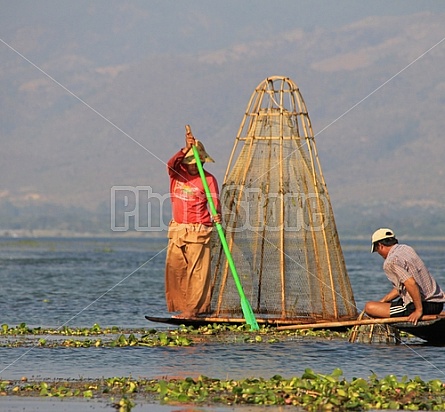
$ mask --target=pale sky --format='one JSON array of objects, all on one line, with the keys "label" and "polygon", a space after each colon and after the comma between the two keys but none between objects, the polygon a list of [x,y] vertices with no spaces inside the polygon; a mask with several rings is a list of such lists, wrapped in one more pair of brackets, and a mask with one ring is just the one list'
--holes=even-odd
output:
[{"label": "pale sky", "polygon": [[[151,184],[148,175],[165,187],[164,163],[182,141],[183,125],[192,121],[194,130],[208,134],[210,148],[220,156],[213,170],[221,177],[246,104],[254,87],[268,75],[290,76],[300,87],[317,133],[339,117],[344,116],[316,139],[331,196],[348,204],[355,192],[366,186],[367,193],[384,196],[372,173],[361,170],[364,162],[383,162],[384,156],[393,156],[400,171],[407,153],[418,153],[430,161],[436,186],[417,196],[437,198],[442,180],[441,150],[428,151],[439,138],[443,117],[437,116],[443,97],[442,67],[445,30],[440,27],[440,15],[445,13],[445,1],[281,0],[268,1],[238,0],[179,0],[19,1],[0,0],[0,108],[0,140],[6,145],[0,154],[0,192],[8,195],[32,194],[52,201],[56,198],[72,202],[108,200],[111,184]],[[151,156],[102,118],[70,95],[67,90],[78,96],[156,156]],[[408,141],[417,129],[427,133],[431,141],[426,145]],[[420,186],[420,179],[408,188],[398,185],[400,195]],[[353,107],[375,90],[379,91],[349,112]],[[430,48],[434,48],[415,64],[408,66]],[[401,74],[379,90],[393,75]],[[392,152],[396,143],[404,150]]]},{"label": "pale sky", "polygon": [[[233,43],[249,41],[258,37],[273,36],[297,27],[306,30],[313,30],[318,27],[329,28],[340,26],[371,16],[401,16],[424,11],[439,13],[445,12],[445,2],[438,0],[395,0],[391,1],[381,0],[313,0],[309,1],[293,0],[276,0],[272,1],[254,0],[191,0],[187,1],[167,0],[114,1],[106,0],[93,1],[85,0],[54,0],[28,1],[18,0],[13,1],[1,0],[0,5],[2,12],[0,16],[0,37],[7,42],[15,30],[37,23],[45,26],[67,31],[80,36],[85,27],[93,24],[98,33],[107,33],[110,37],[104,40],[104,44],[119,46],[119,42],[125,40],[120,36],[131,36],[141,30],[147,33],[151,38],[149,44],[151,51],[173,53],[219,49]],[[110,26],[111,22],[125,22],[127,11],[136,8],[142,10],[139,20],[128,21],[131,27],[121,27],[117,32]],[[87,12],[93,8],[100,10],[103,18],[90,20]]]}]

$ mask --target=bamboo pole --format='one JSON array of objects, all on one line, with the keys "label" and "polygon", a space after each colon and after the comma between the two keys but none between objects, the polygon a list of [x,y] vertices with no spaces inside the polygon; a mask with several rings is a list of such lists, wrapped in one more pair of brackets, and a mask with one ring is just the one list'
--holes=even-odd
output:
[{"label": "bamboo pole", "polygon": [[[408,317],[399,317],[395,318],[372,318],[368,319],[344,321],[324,322],[308,324],[298,324],[294,325],[278,326],[276,330],[289,330],[304,329],[321,328],[344,327],[360,325],[386,324],[408,322]],[[439,315],[426,315],[422,316],[421,321],[427,321],[436,320],[440,318],[445,318],[444,314]]]},{"label": "bamboo pole", "polygon": [[[360,325],[355,325],[352,330],[350,335],[349,340],[351,342],[355,342],[356,339],[358,335]],[[362,320],[365,315],[365,310],[362,310],[362,311],[358,317],[357,320]]]},{"label": "bamboo pole", "polygon": [[280,101],[279,108],[280,112],[279,119],[279,134],[280,138],[279,153],[279,186],[280,208],[280,224],[281,228],[280,233],[280,268],[281,290],[281,296],[282,316],[286,317],[286,279],[285,274],[286,270],[285,263],[285,242],[284,238],[285,234],[285,210],[284,175],[283,143],[284,135],[284,127],[283,122],[284,122],[283,99],[283,85],[280,89],[280,93],[279,97]]}]

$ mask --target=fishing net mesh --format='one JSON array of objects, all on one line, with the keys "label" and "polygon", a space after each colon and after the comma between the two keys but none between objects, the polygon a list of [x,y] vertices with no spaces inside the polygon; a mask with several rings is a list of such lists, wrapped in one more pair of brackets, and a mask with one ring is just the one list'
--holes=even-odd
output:
[{"label": "fishing net mesh", "polygon": [[[287,319],[307,321],[349,319],[357,317],[355,302],[346,269],[329,197],[320,166],[309,116],[303,99],[296,84],[289,79],[277,76],[268,78],[258,85],[249,102],[236,139],[221,190],[221,199],[225,234],[243,290],[257,318]],[[215,316],[242,315],[240,297],[223,249],[214,232],[212,255],[212,309]]]}]

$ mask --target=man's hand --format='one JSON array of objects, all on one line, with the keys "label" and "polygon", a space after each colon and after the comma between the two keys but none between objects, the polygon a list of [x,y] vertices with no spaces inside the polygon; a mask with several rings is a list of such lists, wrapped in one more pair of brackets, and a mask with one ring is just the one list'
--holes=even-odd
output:
[{"label": "man's hand", "polygon": [[185,137],[186,147],[185,147],[187,151],[191,149],[193,145],[196,145],[196,142],[192,132],[191,129],[190,125],[186,125],[185,127],[186,131]]},{"label": "man's hand", "polygon": [[408,321],[414,324],[415,325],[417,325],[418,322],[422,316],[423,315],[423,311],[421,310],[416,310],[408,316]]},{"label": "man's hand", "polygon": [[187,133],[186,132],[185,139],[186,147],[187,151],[191,149],[194,144],[195,146],[195,139],[191,131]]},{"label": "man's hand", "polygon": [[398,297],[399,297],[399,293],[397,289],[395,288],[393,288],[389,293],[382,298],[379,302],[381,302],[385,303],[390,302]]},{"label": "man's hand", "polygon": [[222,218],[220,214],[216,214],[218,215],[214,215],[212,216],[213,222],[221,224],[222,222]]}]

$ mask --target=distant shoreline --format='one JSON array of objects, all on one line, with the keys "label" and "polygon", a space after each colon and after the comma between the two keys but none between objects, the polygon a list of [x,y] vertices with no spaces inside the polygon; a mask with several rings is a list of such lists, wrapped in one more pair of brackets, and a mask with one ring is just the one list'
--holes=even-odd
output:
[{"label": "distant shoreline", "polygon": [[[65,230],[32,230],[20,229],[16,230],[12,229],[0,229],[0,239],[28,239],[51,238],[83,238],[88,239],[115,238],[137,238],[141,239],[145,238],[150,239],[156,238],[161,239],[167,238],[167,230],[161,231],[135,231],[115,232],[111,231],[94,233],[88,232],[76,232]],[[445,236],[432,236],[418,235],[414,236],[404,235],[399,238],[400,242],[421,241],[445,241]],[[340,235],[340,241],[369,241],[369,237],[360,235],[353,236],[351,235]]]},{"label": "distant shoreline", "polygon": [[134,231],[118,232],[100,232],[96,233],[86,232],[76,232],[64,230],[28,230],[22,229],[16,230],[0,229],[0,238],[17,239],[26,238],[24,239],[33,238],[166,238],[167,231],[142,231],[138,232]]}]

